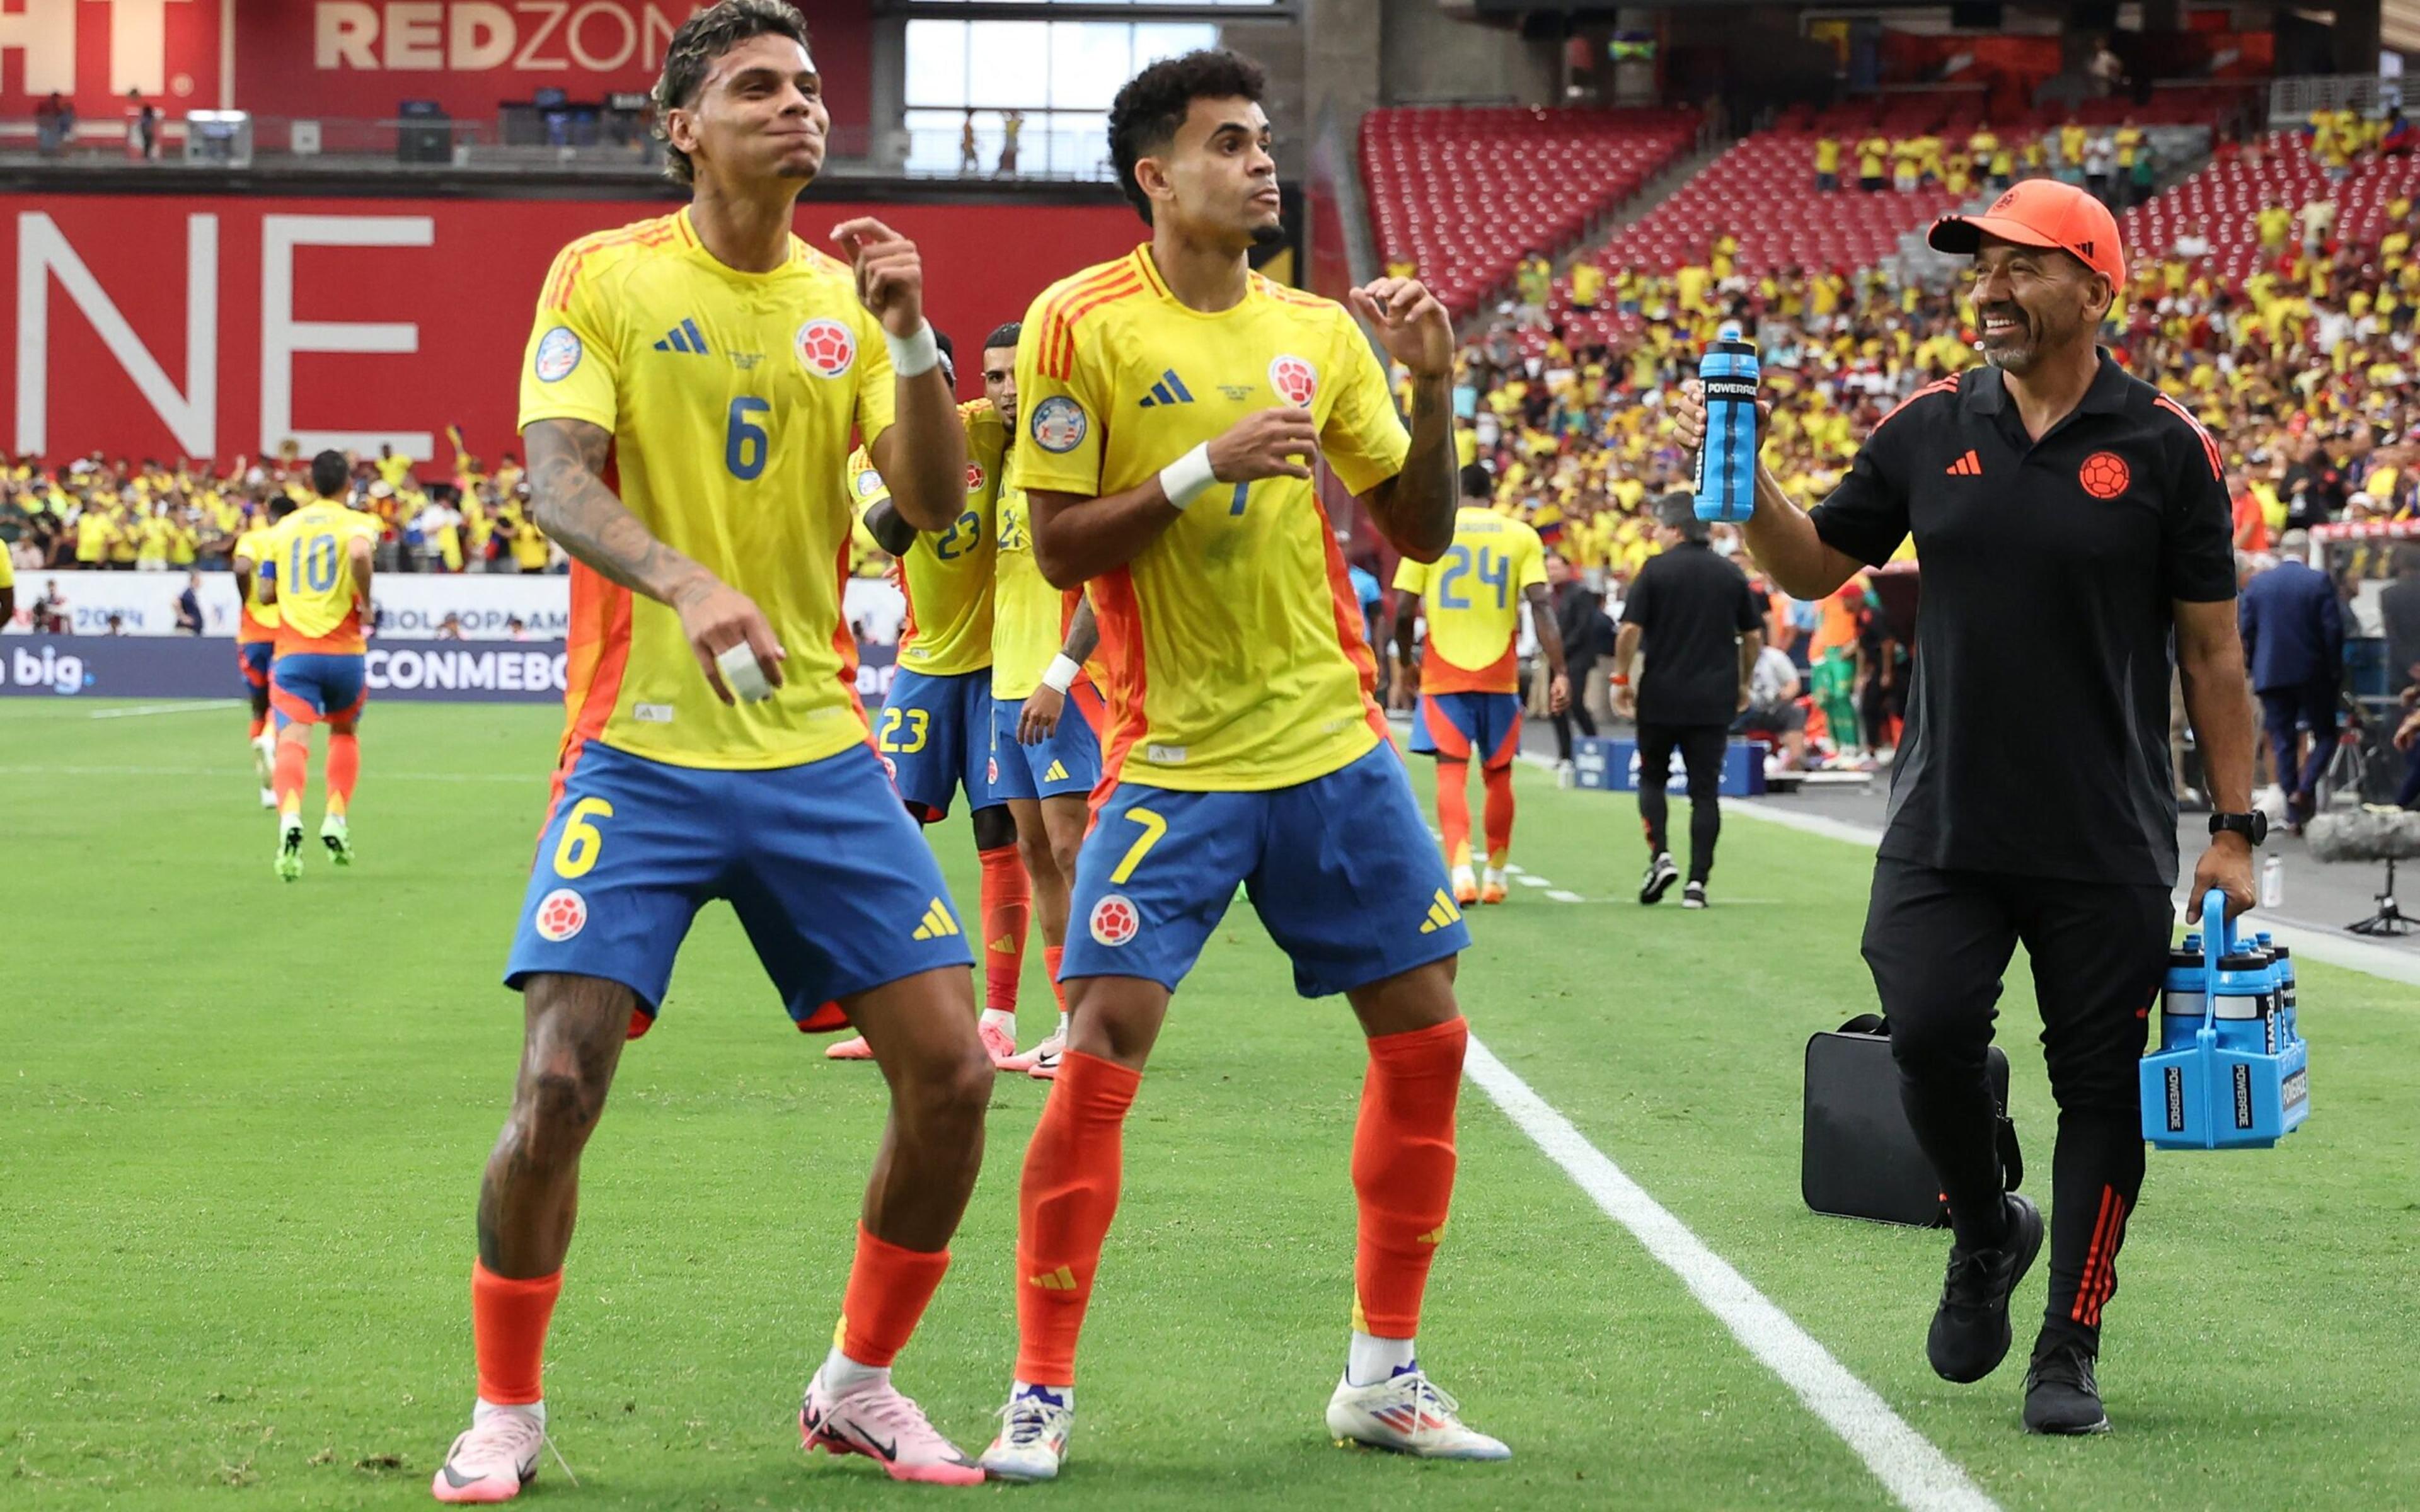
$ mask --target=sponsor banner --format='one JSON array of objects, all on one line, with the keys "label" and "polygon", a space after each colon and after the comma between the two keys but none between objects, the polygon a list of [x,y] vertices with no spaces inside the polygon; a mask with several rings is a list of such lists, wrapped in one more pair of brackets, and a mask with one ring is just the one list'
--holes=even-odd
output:
[{"label": "sponsor banner", "polygon": [[[520,619],[524,640],[564,640],[567,634],[569,579],[566,575],[444,574],[378,574],[372,585],[379,640],[435,640],[449,615],[457,619],[466,641],[512,640],[511,620]],[[111,616],[118,618],[117,634],[132,637],[177,635],[177,601],[188,583],[186,572],[26,571],[18,574],[18,612],[8,629],[29,630],[33,603],[56,590],[73,635],[109,636]],[[851,579],[845,586],[845,611],[871,647],[895,640],[906,608],[897,588],[881,579]],[[199,573],[205,639],[233,639],[239,624],[240,598],[232,572]]]},{"label": "sponsor banner", "polygon": [[[241,697],[247,692],[231,642],[194,638],[47,636],[0,641],[0,696],[165,699]],[[402,645],[372,644],[364,660],[372,701],[560,703],[566,682],[566,645],[556,640],[478,644],[446,641]],[[891,647],[870,648],[858,678],[861,696],[877,702],[887,689],[892,671]]]},{"label": "sponsor banner", "polygon": [[[1636,740],[1583,737],[1575,740],[1574,759],[1577,787],[1612,792],[1637,792],[1639,762]],[[1769,750],[1762,742],[1730,741],[1723,763],[1720,795],[1730,797],[1758,796],[1765,793],[1763,761]],[[1681,755],[1676,749],[1671,759],[1668,785],[1676,796],[1685,791],[1686,774]]]}]

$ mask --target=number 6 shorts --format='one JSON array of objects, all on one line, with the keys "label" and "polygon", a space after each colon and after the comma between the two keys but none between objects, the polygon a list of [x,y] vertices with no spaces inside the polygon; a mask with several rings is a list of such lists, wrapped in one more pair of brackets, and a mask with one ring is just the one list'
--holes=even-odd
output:
[{"label": "number 6 shorts", "polygon": [[1125,781],[1100,805],[1078,856],[1062,979],[1129,975],[1176,989],[1242,884],[1271,936],[1292,960],[1297,991],[1308,998],[1346,992],[1466,949],[1470,940],[1438,851],[1415,803],[1403,760],[1391,745],[1382,744],[1337,772],[1293,786],[1260,792],[1183,792]]},{"label": "number 6 shorts", "polygon": [[836,1028],[844,1022],[833,1001],[933,967],[970,967],[971,956],[936,860],[872,749],[861,745],[811,764],[767,770],[711,770],[653,762],[590,741],[573,758],[542,833],[504,980],[517,990],[534,974],[561,973],[603,978],[630,987],[650,1022],[663,999],[676,953],[699,907],[713,899],[730,902],[786,1010],[802,1029]]}]

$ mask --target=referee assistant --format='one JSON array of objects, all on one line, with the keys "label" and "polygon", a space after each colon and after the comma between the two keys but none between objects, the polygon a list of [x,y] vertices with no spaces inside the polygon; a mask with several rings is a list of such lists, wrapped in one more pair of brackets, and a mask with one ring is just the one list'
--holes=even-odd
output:
[{"label": "referee assistant", "polygon": [[[2025,1380],[2024,1426],[2037,1433],[2106,1430],[2095,1371],[2103,1307],[2144,1173],[2136,1073],[2171,933],[2179,851],[2164,739],[2172,643],[2217,810],[2191,896],[2223,889],[2230,915],[2252,904],[2252,854],[2266,827],[2250,810],[2253,733],[2235,617],[2229,505],[2217,445],[2180,406],[2124,373],[2094,340],[2125,280],[2118,229],[2108,209],[2073,186],[2031,179],[2002,194],[1984,215],[1936,221],[1930,244],[1974,259],[1970,292],[1988,364],[1919,391],[1874,428],[1839,488],[1807,514],[1761,470],[1746,544],[1777,583],[1799,599],[1822,600],[1863,564],[1882,564],[1912,532],[1923,568],[1914,678],[1862,945],[1889,1025],[1907,1114],[1947,1197],[1955,1238],[1927,1352],[1944,1379],[1973,1382],[1997,1367],[2010,1345],[2009,1299],[2041,1246],[2043,1220],[2028,1200],[2004,1192],[1985,1061],[2004,971],[2019,940],[2031,959],[2049,1079],[2057,1107],[2048,1306]],[[1692,386],[1675,406],[1684,443],[1702,438],[1703,411]]]}]

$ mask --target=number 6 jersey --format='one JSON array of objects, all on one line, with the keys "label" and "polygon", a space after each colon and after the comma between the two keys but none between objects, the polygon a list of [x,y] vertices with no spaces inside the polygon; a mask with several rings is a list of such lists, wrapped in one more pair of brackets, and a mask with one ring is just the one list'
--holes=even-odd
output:
[{"label": "number 6 jersey", "polygon": [[722,265],[703,246],[686,210],[575,240],[557,256],[542,291],[521,373],[520,427],[553,418],[584,421],[612,432],[618,497],[653,534],[755,602],[785,651],[784,686],[765,702],[726,707],[712,694],[673,609],[622,588],[581,564],[573,565],[565,755],[589,738],[654,761],[692,767],[755,770],[817,761],[868,738],[855,689],[856,650],[841,609],[852,525],[846,459],[858,436],[870,446],[893,422],[893,375],[878,324],[858,301],[850,268],[792,238],[790,260],[773,273],[746,273]]}]

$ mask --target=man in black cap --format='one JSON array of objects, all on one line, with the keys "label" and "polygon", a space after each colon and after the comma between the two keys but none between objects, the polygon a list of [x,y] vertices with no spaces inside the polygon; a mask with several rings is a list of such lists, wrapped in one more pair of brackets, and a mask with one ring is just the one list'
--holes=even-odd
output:
[{"label": "man in black cap", "polygon": [[[1996,1367],[2011,1344],[2009,1301],[2042,1244],[2043,1221],[2030,1201],[2004,1192],[1986,1057],[2003,974],[2020,939],[2030,956],[2058,1128],[2053,1168],[2050,1299],[2025,1381],[2024,1426],[2040,1433],[2106,1431],[2095,1372],[2102,1310],[2144,1173],[2137,1070],[2172,932],[2177,815],[2164,747],[2172,649],[2208,774],[2212,840],[2195,869],[2193,903],[2218,887],[2234,915],[2253,903],[2252,853],[2266,826],[2250,807],[2253,733],[2236,622],[2229,504],[2218,446],[2182,407],[2124,373],[2094,341],[2126,278],[2114,217],[2075,186],[2028,179],[1977,217],[1947,216],[1931,230],[1931,246],[1974,257],[1970,292],[1988,364],[1919,391],[1870,433],[1842,485],[1809,515],[1761,470],[1745,538],[1760,563],[1793,596],[1818,600],[1914,535],[1924,575],[1912,688],[1863,943],[1890,1028],[1907,1114],[1947,1195],[1955,1238],[1927,1353],[1945,1379],[1973,1382]],[[1692,386],[1675,409],[1686,445],[1703,438],[1703,409]]]},{"label": "man in black cap", "polygon": [[[1683,756],[1691,805],[1689,873],[1683,892],[1684,908],[1704,909],[1720,823],[1719,788],[1730,725],[1747,705],[1747,685],[1762,646],[1762,622],[1744,572],[1710,548],[1708,525],[1697,517],[1691,494],[1675,491],[1655,503],[1659,554],[1646,561],[1623,606],[1611,673],[1615,712],[1637,718],[1638,805],[1651,859],[1638,894],[1644,904],[1657,903],[1680,876],[1667,844],[1667,789],[1673,752]],[[1635,689],[1630,671],[1644,639],[1647,664]]]}]

